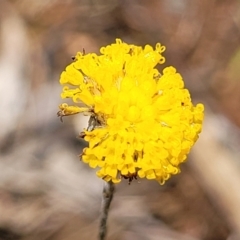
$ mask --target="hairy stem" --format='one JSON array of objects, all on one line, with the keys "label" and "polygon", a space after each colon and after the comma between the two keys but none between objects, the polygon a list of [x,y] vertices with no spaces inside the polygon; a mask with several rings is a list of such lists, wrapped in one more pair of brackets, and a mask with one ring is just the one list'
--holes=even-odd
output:
[{"label": "hairy stem", "polygon": [[115,189],[115,184],[110,181],[111,182],[106,182],[104,183],[102,201],[102,205],[100,221],[99,238],[99,240],[104,240],[106,239],[107,229],[107,222],[108,214],[111,202],[112,201]]}]

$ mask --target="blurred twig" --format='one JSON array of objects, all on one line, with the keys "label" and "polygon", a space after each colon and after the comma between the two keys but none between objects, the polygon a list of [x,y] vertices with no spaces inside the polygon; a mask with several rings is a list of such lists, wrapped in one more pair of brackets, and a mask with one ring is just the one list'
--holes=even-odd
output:
[{"label": "blurred twig", "polygon": [[219,124],[216,124],[216,120],[219,123],[219,118],[215,115],[209,112],[206,113],[205,122],[202,134],[195,147],[193,148],[192,153],[193,158],[189,163],[193,168],[199,181],[210,197],[212,201],[219,209],[226,218],[233,232],[240,234],[240,207],[239,209],[240,195],[239,189],[240,175],[239,167],[233,156],[230,150],[219,141],[219,136],[223,131],[223,125]]}]

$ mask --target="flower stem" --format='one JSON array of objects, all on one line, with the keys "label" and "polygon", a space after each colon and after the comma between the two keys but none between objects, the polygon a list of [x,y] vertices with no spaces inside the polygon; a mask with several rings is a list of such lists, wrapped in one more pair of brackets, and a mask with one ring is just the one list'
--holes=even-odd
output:
[{"label": "flower stem", "polygon": [[111,202],[112,201],[115,189],[115,186],[113,182],[109,181],[104,183],[102,201],[102,205],[100,221],[99,238],[99,240],[105,240],[107,231],[107,222],[108,214]]}]

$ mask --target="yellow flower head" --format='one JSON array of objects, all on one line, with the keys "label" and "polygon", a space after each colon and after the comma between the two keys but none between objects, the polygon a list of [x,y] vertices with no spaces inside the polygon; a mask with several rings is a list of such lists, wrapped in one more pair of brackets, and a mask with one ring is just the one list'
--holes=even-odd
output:
[{"label": "yellow flower head", "polygon": [[172,175],[180,172],[179,164],[186,160],[186,156],[197,139],[202,127],[203,115],[204,108],[202,104],[193,105],[188,90],[184,88],[184,83],[181,76],[174,67],[165,67],[161,73],[155,68],[159,64],[165,63],[165,59],[162,54],[166,48],[158,43],[154,49],[148,45],[143,48],[138,46],[126,44],[118,38],[115,43],[100,49],[101,55],[78,53],[73,61],[61,75],[60,82],[64,86],[61,98],[71,98],[76,105],[72,106],[65,104],[60,105],[59,116],[65,116],[82,112],[90,116],[89,127],[80,135],[89,143],[89,147],[85,148],[81,156],[83,162],[88,163],[90,167],[99,169],[96,175],[105,180],[116,183],[120,182],[122,177],[131,180],[138,177],[157,180],[161,185]]}]

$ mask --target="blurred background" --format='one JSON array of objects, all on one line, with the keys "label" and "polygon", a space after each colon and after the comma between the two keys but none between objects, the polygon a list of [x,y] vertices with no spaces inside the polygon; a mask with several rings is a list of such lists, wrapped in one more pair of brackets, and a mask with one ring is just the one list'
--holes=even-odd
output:
[{"label": "blurred background", "polygon": [[97,240],[98,228],[98,219],[101,203],[102,181],[95,176],[95,171],[79,161],[78,157],[84,144],[76,138],[80,130],[87,125],[87,120],[77,116],[65,118],[62,124],[57,117],[58,105],[63,102],[60,98],[61,87],[59,83],[59,75],[71,61],[71,57],[84,48],[86,52],[99,52],[99,48],[115,41],[116,38],[122,38],[125,42],[140,45],[161,43],[167,47],[165,54],[166,64],[175,66],[182,75],[195,103],[201,102],[205,104],[206,112],[203,132],[189,157],[188,162],[182,165],[182,174],[172,177],[163,187],[152,181],[135,181],[129,186],[127,180],[118,185],[110,211],[108,236],[109,240],[236,240],[240,239],[240,91],[240,0],[84,0],[0,0],[0,194],[0,240]]}]

